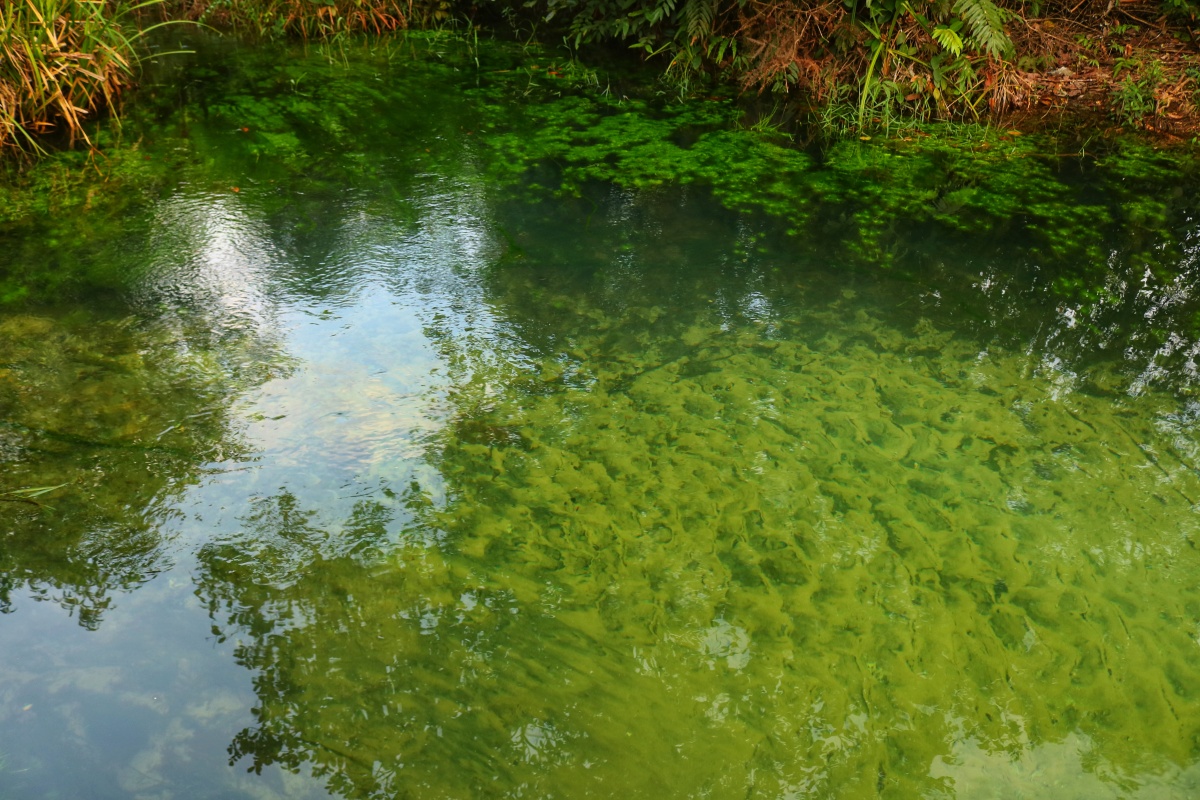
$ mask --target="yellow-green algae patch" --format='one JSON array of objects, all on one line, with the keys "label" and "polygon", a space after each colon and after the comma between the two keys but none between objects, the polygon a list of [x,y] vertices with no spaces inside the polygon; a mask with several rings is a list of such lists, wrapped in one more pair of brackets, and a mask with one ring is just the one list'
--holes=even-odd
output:
[{"label": "yellow-green algae patch", "polygon": [[[407,548],[316,561],[304,586],[267,588],[271,575],[247,579],[255,554],[229,545],[205,549],[199,591],[255,635],[238,657],[259,673],[260,721],[239,735],[231,752],[259,763],[313,764],[347,795],[463,796],[866,797],[1186,797],[1200,786],[1194,759],[1200,728],[1196,536],[1200,482],[1185,446],[1192,436],[1176,399],[1159,393],[1113,394],[1111,366],[1068,375],[1036,355],[978,343],[922,318],[885,317],[847,288],[835,302],[813,308],[793,303],[731,315],[720,303],[671,313],[645,303],[610,312],[581,297],[539,292],[537,304],[563,347],[536,367],[482,357],[458,393],[459,413],[429,454],[444,480],[442,501],[416,483],[406,502],[415,515]],[[296,540],[276,512],[248,520],[252,542]],[[507,279],[509,307],[530,302],[519,280]],[[244,610],[287,608],[286,620]],[[363,504],[351,525],[371,519]]]}]

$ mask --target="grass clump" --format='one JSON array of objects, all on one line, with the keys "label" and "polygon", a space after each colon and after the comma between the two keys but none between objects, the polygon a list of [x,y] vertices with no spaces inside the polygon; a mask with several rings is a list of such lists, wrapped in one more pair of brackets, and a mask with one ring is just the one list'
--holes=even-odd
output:
[{"label": "grass clump", "polygon": [[0,150],[15,147],[29,152],[42,149],[36,135],[62,131],[71,141],[81,138],[88,142],[84,121],[105,109],[115,109],[119,93],[133,83],[137,40],[146,32],[133,21],[134,12],[158,4],[159,0],[136,4],[119,0],[13,0],[0,4]]},{"label": "grass clump", "polygon": [[439,23],[449,18],[451,11],[451,0],[286,0],[174,0],[169,4],[171,13],[180,18],[195,20],[218,27],[240,30],[266,37],[293,36],[305,39],[323,39],[350,33],[382,34],[409,28]]}]

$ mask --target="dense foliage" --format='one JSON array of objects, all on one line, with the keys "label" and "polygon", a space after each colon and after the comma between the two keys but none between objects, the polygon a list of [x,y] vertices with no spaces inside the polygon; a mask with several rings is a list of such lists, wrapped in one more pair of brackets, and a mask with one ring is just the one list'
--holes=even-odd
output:
[{"label": "dense foliage", "polygon": [[548,18],[562,20],[574,45],[616,39],[668,60],[667,72],[686,84],[702,75],[720,75],[750,89],[784,91],[800,88],[826,112],[827,120],[861,128],[899,116],[978,118],[990,114],[1066,104],[1107,106],[1120,122],[1139,122],[1148,117],[1175,121],[1193,112],[1200,66],[1194,45],[1197,5],[1191,0],[1165,0],[1158,11],[1140,11],[1142,18],[1113,3],[1083,2],[1062,5],[1006,0],[560,0],[545,0]]},{"label": "dense foliage", "polygon": [[359,32],[377,35],[408,28],[433,26],[514,28],[531,37],[564,41],[573,52],[593,45],[621,44],[660,64],[666,79],[684,93],[718,82],[798,97],[829,129],[843,131],[888,127],[897,119],[977,119],[1000,114],[1064,109],[1103,111],[1113,123],[1177,133],[1196,131],[1200,60],[1196,46],[1197,0],[1164,0],[1154,9],[1090,0],[1069,5],[1020,0],[530,0],[149,0],[15,0],[0,7],[0,145],[36,146],[34,135],[58,128],[81,136],[81,120],[103,108],[111,108],[119,91],[132,83],[140,32],[165,20],[187,20],[264,36],[337,37]]}]

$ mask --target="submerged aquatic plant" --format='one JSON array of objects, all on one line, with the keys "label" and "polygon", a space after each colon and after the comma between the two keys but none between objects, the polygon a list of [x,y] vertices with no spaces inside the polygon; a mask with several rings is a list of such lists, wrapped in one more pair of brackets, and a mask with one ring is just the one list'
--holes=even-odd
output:
[{"label": "submerged aquatic plant", "polygon": [[36,499],[64,487],[68,483],[61,483],[57,485],[34,487],[28,487],[0,492],[0,501],[28,503],[39,507],[53,509]]}]

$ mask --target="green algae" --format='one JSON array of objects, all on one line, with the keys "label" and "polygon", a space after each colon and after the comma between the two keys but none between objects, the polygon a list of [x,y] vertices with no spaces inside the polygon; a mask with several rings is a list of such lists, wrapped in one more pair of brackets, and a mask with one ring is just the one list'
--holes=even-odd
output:
[{"label": "green algae", "polygon": [[170,564],[160,527],[174,497],[203,473],[203,465],[235,456],[244,450],[231,426],[228,403],[247,387],[286,370],[287,361],[261,342],[245,336],[225,336],[217,348],[208,320],[166,319],[150,324],[131,315],[107,316],[75,311],[4,315],[0,325],[0,461],[4,466],[0,487],[6,492],[32,486],[56,485],[52,498],[41,504],[2,504],[0,516],[6,535],[0,554],[0,614],[14,611],[15,592],[61,604],[86,628],[98,628],[115,594],[132,590],[155,576]]},{"label": "green algae", "polygon": [[[1041,784],[1034,797],[1142,790],[1149,796],[1183,797],[1197,785],[1194,763],[1197,607],[1188,596],[1196,571],[1198,475],[1187,440],[1169,433],[1180,407],[1169,395],[1151,394],[1123,404],[1098,387],[1105,369],[1079,375],[1073,391],[1038,356],[982,343],[890,306],[887,287],[770,289],[774,313],[733,313],[705,300],[712,283],[670,306],[614,302],[596,291],[532,292],[540,276],[509,269],[492,287],[511,318],[567,344],[528,370],[475,361],[453,424],[431,443],[441,501],[415,484],[406,501],[361,508],[344,524],[364,549],[337,556],[320,540],[302,546],[303,584],[256,548],[305,541],[308,516],[280,516],[297,498],[282,494],[245,519],[241,538],[204,550],[198,586],[228,633],[256,631],[236,657],[259,675],[259,719],[235,738],[230,758],[314,768],[342,796],[578,795],[593,792],[631,796],[1008,796],[1004,785]],[[406,509],[402,548],[380,547],[381,521]]]}]

